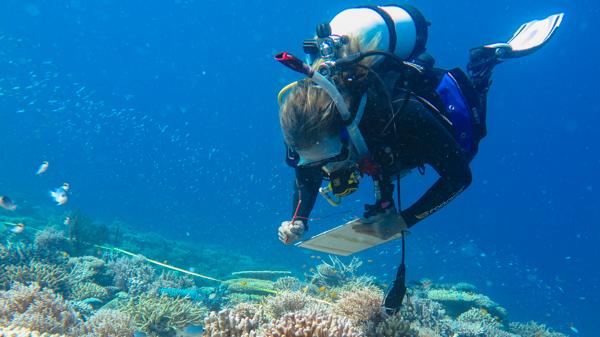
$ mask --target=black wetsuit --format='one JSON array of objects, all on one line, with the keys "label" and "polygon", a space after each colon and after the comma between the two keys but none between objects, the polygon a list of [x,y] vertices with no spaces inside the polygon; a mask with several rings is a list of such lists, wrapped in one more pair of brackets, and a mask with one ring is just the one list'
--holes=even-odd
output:
[{"label": "black wetsuit", "polygon": [[[367,144],[373,160],[379,168],[378,178],[381,189],[381,199],[376,202],[387,201],[393,204],[393,177],[404,171],[423,167],[427,164],[434,168],[440,177],[413,205],[400,212],[409,227],[415,224],[444,206],[465,189],[471,182],[470,159],[463,151],[453,136],[451,123],[444,117],[443,109],[435,101],[423,99],[416,94],[400,88],[394,88],[390,107],[389,98],[385,103],[380,99],[373,99],[369,91],[367,107],[359,126],[361,132]],[[295,212],[300,196],[302,200],[297,215],[298,219],[307,219],[315,203],[323,178],[323,174],[320,168],[296,167],[295,192],[292,208]],[[478,144],[480,138],[475,140]]]}]

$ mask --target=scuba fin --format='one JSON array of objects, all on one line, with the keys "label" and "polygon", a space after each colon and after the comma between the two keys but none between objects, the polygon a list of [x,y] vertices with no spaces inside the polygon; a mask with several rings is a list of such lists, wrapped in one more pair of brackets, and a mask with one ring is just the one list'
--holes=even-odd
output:
[{"label": "scuba fin", "polygon": [[552,37],[556,30],[560,25],[564,16],[564,13],[559,13],[542,20],[534,20],[524,24],[518,29],[510,40],[506,43],[493,44],[485,46],[485,48],[495,49],[499,59],[517,58],[532,53],[541,47]]},{"label": "scuba fin", "polygon": [[493,68],[498,64],[507,59],[521,57],[533,53],[544,45],[553,35],[561,23],[564,15],[562,12],[548,17],[542,20],[534,20],[524,24],[517,30],[509,41],[505,43],[497,43],[476,47],[470,50],[470,60],[467,69],[474,86],[478,90],[482,93],[486,93],[491,83],[490,79]]}]

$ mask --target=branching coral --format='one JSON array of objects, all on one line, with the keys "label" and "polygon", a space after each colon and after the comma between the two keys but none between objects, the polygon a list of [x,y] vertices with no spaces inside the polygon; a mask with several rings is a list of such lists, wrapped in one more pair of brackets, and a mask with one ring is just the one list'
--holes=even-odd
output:
[{"label": "branching coral", "polygon": [[439,322],[447,318],[445,311],[442,305],[439,303],[428,299],[409,297],[401,309],[401,316],[412,322],[417,322],[420,326],[428,328],[435,328],[438,326]]},{"label": "branching coral", "polygon": [[68,259],[67,267],[70,268],[69,277],[70,283],[74,284],[82,282],[92,281],[102,270],[104,268],[105,264],[104,260],[91,256],[83,256],[81,257],[72,257]]},{"label": "branching coral", "polygon": [[366,337],[411,337],[418,336],[417,332],[411,328],[410,322],[403,318],[401,314],[396,314],[386,318],[378,323],[370,322],[367,324],[366,333]]},{"label": "branching coral", "polygon": [[301,281],[298,278],[290,276],[286,276],[279,278],[275,281],[273,285],[275,290],[286,291],[284,290],[291,291],[297,291],[301,289],[302,285]]},{"label": "branching coral", "polygon": [[152,336],[172,336],[177,328],[183,328],[190,325],[196,325],[202,323],[202,318],[206,312],[205,308],[193,303],[189,299],[181,298],[171,298],[167,296],[163,296],[157,297],[150,294],[146,294],[131,300],[121,309],[132,317],[138,329],[147,333]]},{"label": "branching coral", "polygon": [[532,321],[527,323],[513,322],[509,324],[509,331],[515,334],[517,334],[523,337],[537,337],[541,336],[548,337],[567,337],[564,334],[553,331],[545,325],[537,323]]},{"label": "branching coral", "polygon": [[358,258],[354,257],[349,264],[345,264],[337,257],[330,255],[330,264],[324,261],[316,267],[316,269],[309,277],[312,283],[330,287],[339,286],[350,281],[351,280],[356,277],[356,270],[362,265],[362,261]]},{"label": "branching coral", "polygon": [[363,324],[372,319],[378,317],[381,313],[381,306],[383,299],[383,292],[378,288],[374,286],[367,287],[359,288],[352,291],[345,291],[339,294],[340,299],[336,302],[333,309],[334,313],[348,318],[357,324]]},{"label": "branching coral", "polygon": [[22,327],[37,331],[58,334],[64,334],[70,336],[79,336],[82,330],[82,321],[79,316],[68,303],[66,303],[60,295],[56,294],[50,289],[40,289],[39,285],[34,283],[28,286],[16,282],[9,291],[0,291],[0,325],[10,325]]},{"label": "branching coral", "polygon": [[274,296],[267,297],[262,305],[265,314],[272,318],[277,319],[286,314],[303,310],[311,300],[309,296],[302,292],[297,292],[283,291]]},{"label": "branching coral", "polygon": [[47,259],[54,260],[61,255],[58,253],[68,249],[69,245],[68,241],[63,232],[58,230],[53,227],[48,227],[43,230],[35,234],[34,247],[36,254],[40,257]]},{"label": "branching coral", "polygon": [[135,331],[132,318],[127,314],[121,311],[106,309],[102,309],[95,313],[90,319],[86,321],[84,325],[86,333],[83,337],[126,337],[133,336]]},{"label": "branching coral", "polygon": [[42,333],[35,331],[33,331],[27,328],[19,327],[4,327],[0,326],[0,336],[3,337],[67,337],[64,335],[54,334]]},{"label": "branching coral", "polygon": [[109,292],[103,287],[95,283],[91,282],[76,283],[71,290],[70,299],[78,301],[87,300],[85,299],[95,298],[103,301],[109,296]]},{"label": "branching coral", "polygon": [[238,314],[236,314],[228,310],[222,310],[217,313],[212,311],[204,320],[204,332],[203,337],[253,337],[257,335],[255,330],[257,329],[259,322],[259,318],[257,313],[253,318],[244,317]]},{"label": "branching coral", "polygon": [[147,264],[143,258],[136,258],[120,257],[109,261],[106,265],[108,273],[113,279],[115,286],[121,290],[129,292],[130,295],[134,296],[148,292],[152,283],[154,280],[155,272],[153,268]]},{"label": "branching coral", "polygon": [[5,244],[0,244],[0,265],[5,264],[25,264],[29,262],[35,255],[33,248],[30,244],[27,244],[22,242],[18,242],[14,243],[9,241]]},{"label": "branching coral", "polygon": [[160,289],[166,289],[164,288],[175,289],[182,289],[195,290],[195,285],[194,280],[189,277],[183,277],[173,272],[168,272],[162,272],[156,280],[151,283],[148,290],[153,293],[158,294]]},{"label": "branching coral", "polygon": [[44,263],[33,260],[27,265],[8,265],[4,267],[0,276],[0,283],[5,287],[12,282],[18,282],[28,284],[35,282],[36,283],[43,287],[48,287],[58,291],[65,290],[68,275],[65,269],[57,265]]},{"label": "branching coral", "polygon": [[339,317],[332,315],[320,315],[309,313],[297,313],[293,314],[288,314],[269,324],[263,326],[264,337],[356,337],[361,336],[361,332],[346,318]]}]

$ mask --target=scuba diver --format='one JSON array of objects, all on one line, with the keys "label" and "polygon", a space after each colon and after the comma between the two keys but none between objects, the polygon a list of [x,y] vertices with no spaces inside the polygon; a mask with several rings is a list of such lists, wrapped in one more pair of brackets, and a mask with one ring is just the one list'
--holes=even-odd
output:
[{"label": "scuba diver", "polygon": [[[317,37],[304,41],[305,62],[286,52],[277,55],[276,60],[307,77],[283,88],[279,95],[279,117],[286,148],[286,161],[295,171],[292,219],[282,223],[278,230],[278,238],[286,245],[301,240],[308,229],[308,220],[319,193],[333,205],[357,190],[361,178],[368,176],[373,180],[375,199],[373,204],[365,205],[364,219],[394,214],[401,228],[410,228],[448,204],[470,185],[472,176],[469,164],[478,151],[479,143],[486,135],[486,99],[494,67],[505,60],[526,55],[536,50],[548,41],[562,20],[562,13],[522,25],[509,42],[476,47],[471,50],[466,73],[457,68],[450,70],[435,68],[435,59],[425,51],[429,24],[416,8],[406,5],[364,6],[341,11],[328,23],[317,25]],[[425,165],[431,166],[440,177],[416,202],[404,209],[400,208],[399,179],[415,168],[423,174]],[[383,306],[392,312],[400,307],[406,291],[403,262],[396,280],[387,294]],[[390,237],[390,231],[374,221],[360,231],[384,239]],[[395,188],[397,193],[397,208],[394,199]],[[328,181],[326,187],[321,187],[323,180]]]}]

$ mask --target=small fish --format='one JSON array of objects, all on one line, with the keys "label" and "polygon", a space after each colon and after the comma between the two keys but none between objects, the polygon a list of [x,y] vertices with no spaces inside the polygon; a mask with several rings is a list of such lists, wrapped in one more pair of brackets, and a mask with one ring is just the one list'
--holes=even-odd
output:
[{"label": "small fish", "polygon": [[70,188],[69,184],[64,182],[63,186],[60,187],[53,191],[50,191],[50,195],[57,203],[57,205],[64,205],[68,200],[68,196],[67,192]]},{"label": "small fish", "polygon": [[208,297],[209,300],[215,299],[217,296],[217,294],[215,293],[211,293]]},{"label": "small fish", "polygon": [[65,226],[69,226],[71,224],[71,220],[72,221],[70,216],[66,216],[63,222],[63,223]]},{"label": "small fish", "polygon": [[25,224],[23,223],[16,223],[4,222],[5,226],[10,227],[9,231],[15,234],[18,234],[23,232],[25,228]]},{"label": "small fish", "polygon": [[576,333],[579,333],[578,329],[573,325],[570,325],[569,329],[570,327],[570,331],[571,330]]},{"label": "small fish", "polygon": [[246,281],[240,281],[239,284],[243,286],[247,286],[248,284],[248,282]]},{"label": "small fish", "polygon": [[36,173],[36,175],[40,175],[44,173],[48,169],[49,163],[48,161],[43,161],[41,165],[39,167]]},{"label": "small fish", "polygon": [[14,203],[9,197],[5,196],[0,196],[0,207],[10,211],[14,211],[17,207]]},{"label": "small fish", "polygon": [[319,289],[320,292],[324,292],[328,289],[324,286],[320,286]]},{"label": "small fish", "polygon": [[375,261],[372,259],[368,259],[367,261],[368,263],[372,263]]}]

